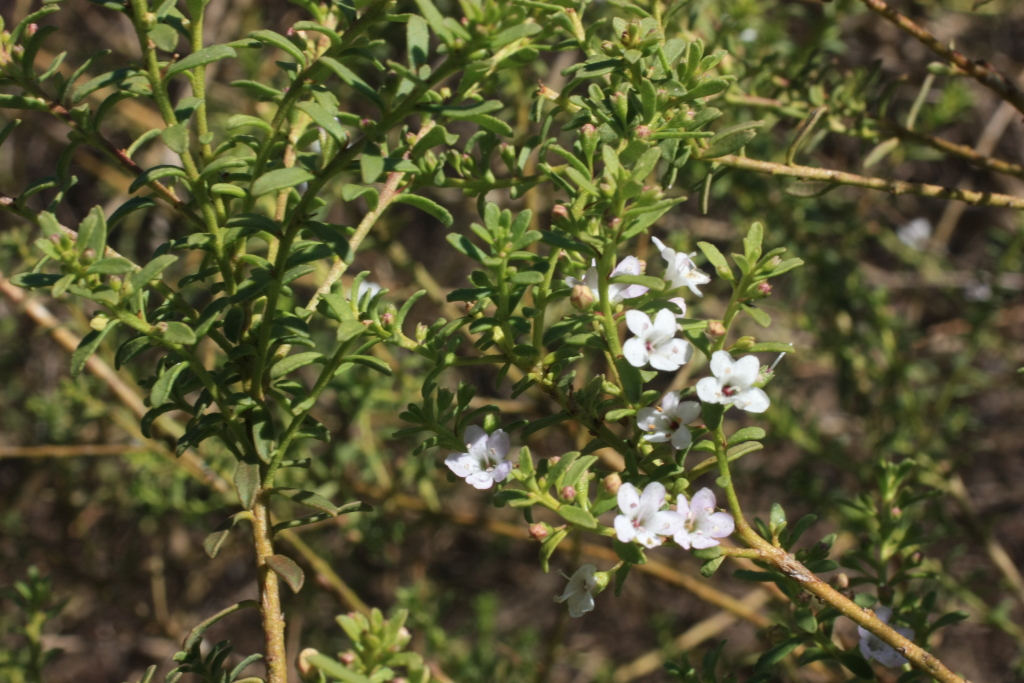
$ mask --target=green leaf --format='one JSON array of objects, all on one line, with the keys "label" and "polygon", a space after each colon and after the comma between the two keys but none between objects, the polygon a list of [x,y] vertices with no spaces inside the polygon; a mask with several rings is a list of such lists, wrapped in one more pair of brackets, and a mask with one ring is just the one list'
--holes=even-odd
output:
[{"label": "green leaf", "polygon": [[564,171],[569,178],[574,183],[581,189],[596,197],[601,195],[598,189],[593,183],[591,178],[587,178],[572,166],[567,166]]},{"label": "green leaf", "polygon": [[384,163],[379,146],[367,140],[364,146],[359,160],[362,180],[363,183],[368,184],[375,182],[380,176],[384,169]]},{"label": "green leaf", "polygon": [[187,126],[179,123],[170,126],[161,131],[160,136],[169,149],[180,155],[185,153],[188,149],[189,137],[189,132]]},{"label": "green leaf", "polygon": [[242,461],[238,461],[233,478],[235,487],[241,503],[245,509],[250,510],[254,504],[256,495],[260,486],[260,469],[259,464]]},{"label": "green leaf", "polygon": [[807,633],[812,634],[816,632],[818,628],[818,624],[814,614],[808,607],[797,608],[794,614],[794,620],[798,628]]},{"label": "green leaf", "polygon": [[862,165],[864,169],[870,168],[881,161],[899,146],[900,141],[898,137],[893,137],[882,142],[875,146],[868,154],[865,158]]},{"label": "green leaf", "polygon": [[429,56],[429,32],[426,20],[415,14],[410,14],[407,26],[407,48],[408,64],[413,70],[417,70],[422,65],[426,64]]},{"label": "green leaf", "polygon": [[309,115],[315,124],[323,129],[335,139],[339,144],[343,146],[347,145],[348,139],[348,135],[336,118],[320,105],[314,102],[298,102],[297,108]]},{"label": "green leaf", "polygon": [[135,270],[135,265],[130,261],[122,257],[113,257],[111,258],[103,258],[93,263],[87,270],[87,274],[119,275],[131,272]]},{"label": "green leaf", "polygon": [[189,55],[168,67],[164,76],[165,80],[185,71],[190,69],[208,64],[221,59],[235,57],[237,54],[235,50],[229,46],[225,45],[213,45],[197,51]]},{"label": "green leaf", "polygon": [[271,493],[288,499],[296,503],[322,511],[333,515],[337,515],[339,510],[333,503],[323,496],[314,492],[297,489],[285,488],[273,488]]},{"label": "green leaf", "polygon": [[630,403],[635,404],[639,403],[643,392],[643,380],[639,370],[623,358],[616,358],[615,364],[624,388],[626,396]]},{"label": "green leaf", "polygon": [[403,193],[397,195],[394,199],[395,202],[405,203],[420,209],[431,215],[437,219],[447,227],[451,227],[454,221],[451,213],[446,209],[432,200],[420,195]]},{"label": "green leaf", "polygon": [[730,443],[739,443],[744,441],[765,439],[766,434],[765,430],[759,427],[746,427],[741,429],[729,436]]},{"label": "green leaf", "polygon": [[249,37],[258,40],[264,44],[276,47],[289,54],[298,63],[304,67],[308,63],[302,50],[293,43],[286,37],[271,30],[257,30],[249,33]]},{"label": "green leaf", "polygon": [[150,394],[150,405],[154,408],[158,408],[168,402],[172,390],[175,382],[184,370],[188,369],[189,365],[188,361],[182,361],[177,363],[163,373],[152,386]]},{"label": "green leaf", "polygon": [[700,570],[701,575],[707,578],[713,575],[719,568],[726,558],[724,555],[717,558],[707,560],[701,565]]},{"label": "green leaf", "polygon": [[702,416],[705,424],[710,431],[714,431],[721,425],[724,412],[724,406],[720,404],[701,403]]},{"label": "green leaf", "polygon": [[646,557],[641,547],[635,543],[624,543],[615,538],[613,541],[613,547],[618,557],[625,562],[632,564],[643,564],[647,562]]},{"label": "green leaf", "polygon": [[771,317],[764,310],[752,305],[745,304],[741,304],[741,309],[745,312],[756,322],[763,327],[768,328],[771,323]]},{"label": "green leaf", "polygon": [[542,542],[539,554],[539,559],[542,570],[547,574],[550,568],[549,566],[550,558],[559,544],[564,540],[568,533],[569,529],[565,528],[557,531]]},{"label": "green leaf", "polygon": [[143,266],[141,270],[131,276],[129,281],[132,287],[136,291],[144,287],[151,281],[158,278],[163,271],[179,258],[170,254],[165,254],[155,258]]},{"label": "green leaf", "polygon": [[48,112],[49,108],[46,102],[40,99],[8,94],[4,93],[0,93],[0,109],[24,109]]},{"label": "green leaf", "polygon": [[173,27],[167,24],[158,24],[147,32],[147,35],[157,48],[165,52],[172,53],[176,51],[179,40],[179,34]]},{"label": "green leaf", "polygon": [[233,528],[241,518],[247,518],[247,513],[241,512],[231,516],[215,528],[204,540],[203,545],[205,552],[211,559],[215,558]]},{"label": "green leaf", "polygon": [[873,668],[869,662],[862,656],[858,649],[855,648],[844,652],[839,655],[840,662],[856,676],[861,679],[866,680],[876,680]]},{"label": "green leaf", "polygon": [[182,322],[174,321],[161,323],[157,326],[161,331],[160,335],[162,339],[173,344],[188,345],[196,343],[197,339],[195,333],[190,326]]},{"label": "green leaf", "polygon": [[597,520],[591,513],[573,505],[562,505],[558,510],[558,514],[564,519],[576,526],[587,529],[597,529]]},{"label": "green leaf", "polygon": [[171,165],[160,165],[148,169],[141,174],[133,181],[129,187],[129,194],[133,193],[152,182],[160,180],[167,177],[176,177],[188,180],[188,176],[184,169],[180,167]]},{"label": "green leaf", "polygon": [[292,559],[280,554],[276,554],[265,558],[265,563],[276,573],[283,578],[295,594],[300,591],[304,583],[304,573],[300,567]]},{"label": "green leaf", "polygon": [[79,345],[71,356],[70,373],[73,378],[77,378],[85,367],[87,361],[97,349],[103,340],[119,323],[115,320],[110,320],[102,330],[98,331],[94,330],[89,332],[81,341]]},{"label": "green leaf", "polygon": [[155,200],[150,197],[132,197],[114,211],[107,220],[108,229],[112,229],[125,218],[132,213],[139,210],[148,209],[156,206]]},{"label": "green leaf", "polygon": [[251,190],[253,196],[257,197],[266,194],[290,188],[314,179],[315,175],[300,167],[274,169],[261,176],[253,182]]},{"label": "green leaf", "polygon": [[352,671],[337,661],[323,654],[316,654],[311,656],[307,656],[305,660],[328,677],[336,679],[345,683],[373,683],[371,679],[359,673]]},{"label": "green leaf", "polygon": [[381,373],[389,377],[394,373],[388,363],[376,357],[363,355],[345,356],[345,362],[339,369],[338,374],[346,370],[349,364],[359,364]]},{"label": "green leaf", "polygon": [[761,342],[753,345],[747,350],[752,353],[765,352],[789,353],[794,351],[794,347],[790,344],[779,342]]},{"label": "green leaf", "polygon": [[318,352],[305,352],[288,356],[282,359],[273,365],[270,370],[270,375],[271,379],[276,379],[284,376],[300,368],[312,363],[326,364],[327,360],[325,356]]},{"label": "green leaf", "polygon": [[341,188],[341,194],[343,201],[350,202],[365,195],[368,208],[372,211],[377,209],[379,198],[379,192],[374,188],[352,183],[348,183]]}]

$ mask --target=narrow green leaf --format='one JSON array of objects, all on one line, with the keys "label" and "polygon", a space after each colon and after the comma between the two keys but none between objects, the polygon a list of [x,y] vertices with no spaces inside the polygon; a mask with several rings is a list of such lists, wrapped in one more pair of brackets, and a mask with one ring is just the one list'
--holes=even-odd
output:
[{"label": "narrow green leaf", "polygon": [[169,149],[180,155],[185,153],[188,148],[189,136],[189,132],[187,126],[179,123],[168,127],[161,131],[160,136]]},{"label": "narrow green leaf", "polygon": [[635,543],[624,543],[615,538],[613,541],[613,548],[620,559],[631,564],[643,564],[647,562],[646,557],[641,547]]},{"label": "narrow green leaf", "polygon": [[241,503],[245,509],[250,510],[254,504],[256,495],[260,486],[260,469],[259,464],[242,461],[238,461],[234,474],[234,484]]},{"label": "narrow green leaf", "polygon": [[300,102],[296,106],[310,117],[316,125],[323,129],[335,139],[342,146],[346,145],[348,141],[348,136],[336,117],[332,115],[322,106],[314,102]]},{"label": "narrow green leaf", "polygon": [[446,209],[432,200],[423,196],[405,193],[401,193],[395,197],[394,201],[411,205],[424,211],[437,219],[447,227],[451,227],[454,221],[452,214]]},{"label": "narrow green leaf", "polygon": [[225,45],[214,45],[202,49],[195,52],[174,63],[166,70],[164,78],[165,80],[185,71],[190,69],[208,64],[221,59],[235,57],[237,54],[235,50],[229,46]]},{"label": "narrow green leaf", "polygon": [[576,526],[587,529],[597,529],[597,520],[591,513],[573,505],[562,505],[558,510],[558,514],[564,519]]},{"label": "narrow green leaf", "polygon": [[189,365],[188,361],[182,361],[177,363],[163,373],[152,386],[150,394],[150,404],[153,408],[157,408],[167,403],[174,385],[178,378],[184,370],[188,369]]},{"label": "narrow green leaf", "polygon": [[326,498],[314,492],[297,489],[283,488],[273,488],[270,493],[289,499],[294,502],[334,515],[338,515],[338,508]]},{"label": "narrow green leaf", "polygon": [[107,324],[101,331],[92,330],[81,341],[79,345],[71,355],[70,372],[71,376],[76,379],[85,367],[87,361],[97,349],[103,340],[117,325],[119,321],[111,320]]},{"label": "narrow green leaf", "polygon": [[295,594],[300,591],[304,583],[304,572],[292,559],[280,554],[276,554],[270,556],[265,559],[266,564],[277,574],[283,578]]},{"label": "narrow green leaf", "polygon": [[379,146],[369,141],[364,144],[364,147],[359,159],[362,181],[365,185],[375,182],[380,176],[384,169],[384,163]]},{"label": "narrow green leaf", "polygon": [[290,188],[311,180],[315,178],[313,174],[300,167],[291,167],[272,170],[259,177],[252,185],[251,192],[256,197]]},{"label": "narrow green leaf", "polygon": [[347,668],[339,662],[323,654],[316,654],[305,658],[311,665],[330,678],[336,679],[345,683],[372,683],[370,679],[362,674],[353,671]]},{"label": "narrow green leaf", "polygon": [[134,290],[138,290],[144,287],[151,281],[158,278],[163,271],[172,264],[179,258],[170,254],[165,254],[155,258],[149,262],[138,272],[131,276],[129,282]]},{"label": "narrow green leaf", "polygon": [[215,558],[233,528],[241,518],[249,518],[248,512],[241,512],[233,515],[217,526],[205,539],[203,543],[204,550],[211,559]]},{"label": "narrow green leaf", "polygon": [[326,364],[327,360],[325,356],[318,352],[305,352],[288,356],[282,359],[273,365],[270,370],[270,375],[271,379],[276,379],[284,376],[300,368],[312,363]]}]

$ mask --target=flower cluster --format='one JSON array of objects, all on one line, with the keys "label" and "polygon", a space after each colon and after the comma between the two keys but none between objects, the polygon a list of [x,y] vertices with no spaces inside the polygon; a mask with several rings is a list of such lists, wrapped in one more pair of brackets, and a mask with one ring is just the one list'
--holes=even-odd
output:
[{"label": "flower cluster", "polygon": [[700,489],[689,501],[682,493],[677,497],[677,510],[664,510],[666,489],[660,482],[652,482],[645,487],[642,493],[638,493],[636,487],[628,483],[621,485],[618,494],[618,505],[621,512],[615,519],[614,525],[618,540],[624,543],[635,541],[648,548],[659,547],[667,537],[671,537],[680,547],[699,549],[709,548],[720,544],[719,539],[731,535],[734,529],[734,518],[728,513],[715,511],[715,495],[709,488]]}]

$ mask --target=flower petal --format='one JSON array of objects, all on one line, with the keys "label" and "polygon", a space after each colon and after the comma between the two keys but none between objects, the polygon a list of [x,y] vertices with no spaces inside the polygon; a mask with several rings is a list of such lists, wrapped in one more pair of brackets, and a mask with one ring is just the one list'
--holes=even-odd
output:
[{"label": "flower petal", "polygon": [[722,379],[731,374],[734,363],[733,359],[729,352],[720,350],[713,353],[710,363],[710,367],[711,371],[715,377]]},{"label": "flower petal", "polygon": [[754,413],[763,413],[770,405],[770,400],[766,393],[761,389],[756,387],[747,389],[733,396],[732,401],[737,408]]},{"label": "flower petal", "polygon": [[614,521],[614,527],[619,541],[623,543],[628,543],[634,540],[636,531],[630,519],[625,515],[617,515]]},{"label": "flower petal", "polygon": [[[664,506],[666,489],[664,485],[659,482],[650,482],[644,489],[639,498],[639,508],[642,512],[642,517],[645,518],[651,517]],[[620,495],[622,489],[620,487]]]},{"label": "flower petal", "polygon": [[738,387],[749,388],[756,382],[760,369],[760,362],[755,356],[747,355],[735,362],[732,369],[732,376],[731,385]]},{"label": "flower petal", "polygon": [[481,490],[490,489],[494,483],[494,477],[492,472],[482,471],[476,472],[466,477],[466,482],[470,484],[475,488]]},{"label": "flower petal", "polygon": [[653,368],[660,371],[673,372],[679,369],[682,363],[674,362],[669,355],[655,352],[650,355],[650,363]]},{"label": "flower petal", "polygon": [[692,435],[688,428],[684,425],[679,428],[672,434],[671,441],[672,446],[677,450],[684,450],[690,447],[692,443]]},{"label": "flower petal", "polygon": [[661,405],[662,411],[667,415],[674,415],[679,402],[679,392],[670,391],[662,398]]},{"label": "flower petal", "polygon": [[634,337],[623,343],[623,357],[634,367],[641,368],[647,365],[649,357],[644,340],[640,337]]},{"label": "flower petal", "polygon": [[657,335],[666,339],[672,339],[675,335],[677,327],[676,316],[667,308],[658,311],[653,322],[653,329]]},{"label": "flower petal", "polygon": [[510,442],[508,434],[501,429],[497,429],[488,437],[487,446],[489,451],[493,451],[493,455],[503,459],[506,457],[510,448]]},{"label": "flower petal", "polygon": [[653,325],[649,316],[641,311],[631,310],[626,312],[625,317],[628,329],[635,335],[639,337],[645,337],[649,332]]},{"label": "flower petal", "polygon": [[580,617],[585,613],[593,610],[595,606],[594,598],[592,594],[586,591],[570,596],[568,606],[570,616],[576,618]]},{"label": "flower petal", "polygon": [[634,256],[627,256],[613,269],[610,275],[614,277],[618,275],[641,275],[641,265],[639,259]]},{"label": "flower petal", "polygon": [[689,424],[698,418],[701,414],[700,405],[694,401],[684,401],[679,403],[672,413],[679,421],[685,424]]},{"label": "flower petal", "polygon": [[621,485],[617,494],[617,503],[620,510],[631,518],[635,516],[635,511],[639,508],[640,502],[640,496],[636,488],[633,484],[627,482]]},{"label": "flower petal", "polygon": [[663,256],[664,252],[668,249],[662,241],[655,236],[651,236],[651,240],[656,246]]},{"label": "flower petal", "polygon": [[495,482],[501,482],[505,480],[509,474],[512,468],[512,463],[509,461],[504,461],[493,468],[492,477]]},{"label": "flower petal", "polygon": [[475,473],[480,471],[480,464],[478,460],[471,455],[466,453],[452,453],[445,459],[445,463],[454,474],[461,478],[465,478]]},{"label": "flower petal", "polygon": [[715,510],[716,500],[714,493],[709,488],[705,487],[696,492],[693,496],[690,503],[690,510],[696,515],[705,514],[709,514]]},{"label": "flower petal", "polygon": [[486,457],[487,442],[488,436],[485,430],[479,426],[475,425],[471,425],[465,429],[463,440],[466,444],[468,453],[473,456],[481,460]]},{"label": "flower petal", "polygon": [[735,521],[731,514],[724,512],[715,512],[708,516],[703,528],[705,534],[713,538],[724,538],[731,535],[735,529]]},{"label": "flower petal", "polygon": [[716,377],[706,377],[698,381],[696,387],[698,396],[704,403],[722,403],[722,384]]}]

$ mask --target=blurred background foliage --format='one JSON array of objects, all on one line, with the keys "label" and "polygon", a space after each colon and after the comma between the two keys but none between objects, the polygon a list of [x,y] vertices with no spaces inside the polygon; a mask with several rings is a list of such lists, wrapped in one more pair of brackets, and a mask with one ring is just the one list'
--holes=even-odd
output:
[{"label": "blurred background foliage", "polygon": [[[1020,416],[1024,354],[1024,213],[920,197],[815,185],[718,166],[709,185],[706,165],[689,164],[676,180],[692,197],[657,225],[673,247],[691,252],[699,239],[733,252],[753,219],[766,224],[766,249],[783,245],[808,264],[780,281],[763,307],[776,323],[767,333],[753,326],[745,333],[795,345],[777,369],[765,449],[743,459],[738,478],[747,509],[766,515],[772,502],[782,502],[792,520],[807,512],[819,516],[809,538],[838,533],[832,555],[880,591],[895,590],[920,601],[920,585],[934,586],[941,611],[965,610],[970,618],[941,632],[936,650],[947,664],[977,681],[1015,680],[1024,673],[1024,586],[1014,566],[1024,563],[1024,444]],[[392,379],[358,368],[341,378],[317,412],[335,438],[302,475],[326,496],[370,501],[376,510],[305,528],[285,541],[316,581],[286,599],[290,643],[333,653],[349,647],[333,616],[351,610],[408,608],[412,642],[438,681],[668,681],[662,663],[728,640],[721,657],[740,674],[775,637],[768,623],[792,620],[792,606],[769,588],[723,577],[713,588],[739,600],[731,613],[694,589],[697,561],[677,549],[658,552],[659,569],[632,575],[621,597],[602,595],[595,612],[570,623],[552,597],[563,590],[562,578],[541,574],[522,519],[447,477],[438,452],[409,456],[416,443],[389,438],[405,425],[396,416],[419,392],[420,359],[380,353],[396,371]],[[155,662],[163,673],[191,625],[231,602],[256,597],[254,570],[247,545],[230,542],[212,562],[203,554],[202,539],[223,517],[231,458],[209,440],[202,452],[209,469],[175,460],[167,443],[142,438],[135,417],[95,375],[68,379],[68,359],[40,308],[79,337],[88,330],[88,311],[75,302],[35,299],[3,282],[0,312],[0,586],[22,581],[39,599],[20,611],[11,596],[0,610],[0,680],[37,681],[46,649],[64,650],[41,676],[50,682],[136,680]],[[751,0],[692,0],[678,18],[685,33],[731,53],[719,70],[736,75],[723,126],[762,119],[766,124],[745,150],[749,157],[780,161],[809,115],[828,105],[797,151],[801,164],[892,178],[1024,195],[1024,175],[996,173],[940,151],[920,136],[937,136],[1024,165],[1022,118],[973,81],[928,71],[931,53],[853,0],[822,3]],[[398,302],[422,287],[430,294],[414,311],[415,322],[462,315],[443,296],[464,283],[470,266],[444,239],[445,228],[411,207],[396,206],[384,218],[356,262]],[[916,0],[899,8],[961,51],[1024,83],[1024,6],[1012,0]],[[18,112],[26,120],[0,151],[0,190],[14,195],[57,163],[68,130],[47,117]],[[137,46],[124,18],[83,0],[70,0],[56,21],[73,65],[103,45],[115,51],[108,63],[135,56]],[[212,0],[207,21],[211,42],[224,42],[263,26],[282,32],[305,14],[285,1]],[[80,218],[93,203],[123,203],[130,179],[81,147],[71,161],[79,180],[63,210]],[[518,141],[530,134],[528,112],[538,80],[558,91],[571,56],[504,72],[499,87]],[[211,117],[258,112],[227,83],[238,78],[271,78],[275,67],[254,52],[211,69]],[[118,252],[145,257],[181,228],[168,210],[157,208],[122,221],[111,242]],[[497,403],[505,420],[543,417],[547,404],[494,387],[493,371],[466,368],[464,378],[481,386],[475,404]],[[8,276],[33,263],[34,227],[0,214],[0,272]],[[159,123],[151,111],[128,101],[109,120],[107,133],[119,146]],[[256,623],[237,619],[211,628],[211,642],[230,636],[238,653],[261,649]],[[477,220],[475,201],[452,189],[431,195],[454,214],[457,231]],[[556,197],[546,185],[519,199],[489,196],[513,209],[532,208],[543,226]],[[577,447],[585,435],[547,431],[529,443],[535,452],[554,454]],[[569,572],[585,558],[609,562],[606,550],[567,543],[553,566]],[[846,680],[839,671],[787,663],[786,680]],[[879,561],[879,543],[897,533],[914,539],[896,558]],[[28,0],[0,2],[8,26],[36,7]],[[359,220],[352,203],[336,201],[330,221],[351,226]],[[713,281],[699,307],[711,318],[723,305]],[[907,462],[902,488],[888,488],[894,462]],[[68,602],[36,632],[32,621],[62,599]],[[379,50],[402,54],[405,32],[397,31]],[[877,572],[896,567],[918,572],[902,583]],[[856,630],[846,621],[835,638],[855,648]],[[323,272],[295,283],[312,293]],[[157,145],[141,165],[161,163]],[[99,353],[112,365],[112,345]],[[458,3],[437,1],[456,15]]]}]

